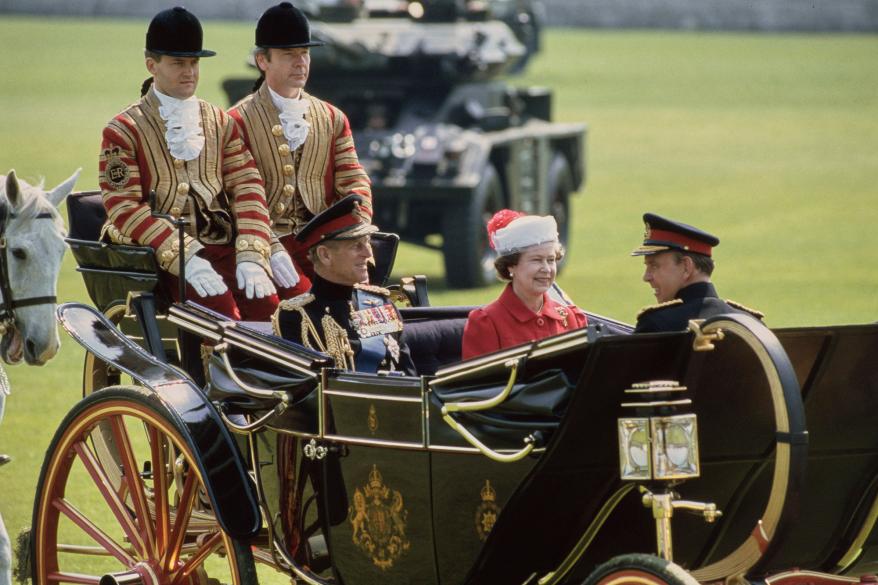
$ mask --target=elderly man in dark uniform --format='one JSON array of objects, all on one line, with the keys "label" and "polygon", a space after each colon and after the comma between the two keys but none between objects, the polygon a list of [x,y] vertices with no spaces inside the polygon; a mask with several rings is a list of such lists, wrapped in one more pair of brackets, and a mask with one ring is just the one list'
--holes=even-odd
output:
[{"label": "elderly man in dark uniform", "polygon": [[692,226],[667,219],[651,213],[643,215],[646,231],[643,244],[632,252],[631,256],[644,256],[645,271],[642,279],[653,288],[658,304],[646,307],[638,314],[635,333],[642,333],[687,330],[690,319],[701,319],[724,313],[746,312],[762,320],[763,314],[731,301],[720,299],[710,279],[714,268],[712,249],[720,243],[718,238]]},{"label": "elderly man in dark uniform", "polygon": [[335,359],[337,367],[362,372],[400,372],[415,375],[415,368],[408,350],[399,340],[403,324],[387,289],[367,284],[369,262],[373,259],[369,235],[378,230],[372,223],[364,199],[358,195],[350,195],[318,214],[296,234],[296,241],[308,252],[315,274],[310,292],[281,302],[273,319],[274,333],[312,349],[326,353]]},{"label": "elderly man in dark uniform", "polygon": [[[202,28],[197,18],[181,6],[159,12],[150,23],[146,36],[145,64],[151,76],[144,84],[141,98],[112,119],[104,129],[99,166],[99,180],[108,217],[103,233],[111,242],[153,247],[165,287],[172,296],[177,296],[181,251],[175,229],[167,219],[151,215],[153,211],[190,220],[185,239],[185,279],[189,287],[189,296],[209,308],[235,319],[268,320],[278,304],[270,277],[271,231],[263,184],[251,154],[242,141],[236,124],[223,110],[194,97],[199,77],[199,59],[216,53],[202,48]],[[150,192],[156,195],[153,210],[150,203]]]},{"label": "elderly man in dark uniform", "polygon": [[[357,193],[361,198],[363,212],[371,216],[372,210],[370,180],[358,160],[348,120],[344,113],[332,105],[303,91],[310,72],[310,48],[324,44],[311,38],[309,21],[300,10],[287,1],[267,9],[259,20],[255,32],[255,60],[261,74],[253,93],[234,106],[229,113],[237,122],[264,180],[273,229],[277,237],[271,246],[274,252],[288,251],[300,266],[298,272],[289,261],[283,265],[272,263],[281,298],[290,298],[307,290],[311,269],[306,250],[300,248],[294,236],[312,217],[346,196]],[[280,253],[271,258],[285,259]]]}]

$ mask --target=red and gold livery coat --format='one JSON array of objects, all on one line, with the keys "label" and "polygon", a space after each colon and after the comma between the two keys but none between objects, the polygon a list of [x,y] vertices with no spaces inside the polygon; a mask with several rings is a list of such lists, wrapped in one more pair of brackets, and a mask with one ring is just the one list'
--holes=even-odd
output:
[{"label": "red and gold livery coat", "polygon": [[348,120],[342,111],[328,103],[303,92],[303,98],[310,103],[305,116],[310,125],[308,136],[300,148],[292,152],[284,135],[277,108],[272,101],[267,84],[263,83],[259,89],[236,104],[228,113],[237,121],[245,143],[252,153],[264,181],[269,210],[275,234],[279,237],[297,233],[309,219],[346,196],[356,193],[365,199],[364,209],[372,215],[371,183],[358,159]]},{"label": "red and gold livery coat", "polygon": [[166,126],[159,114],[160,102],[151,88],[144,97],[124,110],[108,123],[103,132],[99,169],[99,181],[108,218],[103,231],[115,243],[146,245],[154,249],[160,267],[174,275],[179,275],[179,244],[173,225],[165,219],[152,217],[149,201],[150,190],[156,193],[155,211],[178,217],[185,215],[191,219],[185,240],[186,258],[198,252],[204,244],[223,245],[234,243],[237,262],[252,261],[269,270],[271,232],[263,184],[253,158],[243,142],[236,124],[223,110],[200,99],[201,124],[205,139],[204,147],[196,159],[188,161],[174,158],[169,152],[165,137]]}]

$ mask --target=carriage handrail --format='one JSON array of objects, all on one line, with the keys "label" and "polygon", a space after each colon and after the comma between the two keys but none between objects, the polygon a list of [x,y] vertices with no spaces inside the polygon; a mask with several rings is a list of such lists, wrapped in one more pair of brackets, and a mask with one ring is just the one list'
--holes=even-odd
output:
[{"label": "carriage handrail", "polygon": [[498,394],[492,398],[480,401],[458,402],[449,402],[444,404],[441,411],[444,418],[449,412],[471,412],[489,409],[499,405],[509,397],[516,381],[518,370],[524,358],[520,357],[519,358],[507,360],[503,365],[510,370],[510,375],[506,387]]},{"label": "carriage handrail", "polygon": [[279,391],[256,387],[248,384],[238,377],[228,357],[228,343],[224,342],[214,346],[214,350],[220,357],[225,368],[226,374],[247,394],[253,397],[263,399],[273,399],[278,400],[284,403],[288,402],[289,397],[287,393],[283,391]]},{"label": "carriage handrail", "polygon": [[444,421],[470,444],[475,447],[484,455],[495,461],[508,463],[521,460],[532,452],[536,445],[536,438],[530,433],[524,440],[525,446],[516,452],[504,454],[490,448],[479,440],[467,429],[452,417],[451,412],[471,412],[485,410],[498,406],[508,398],[514,387],[518,372],[524,358],[508,359],[503,365],[510,370],[509,379],[504,389],[494,397],[479,401],[457,402],[450,402],[443,405],[441,412]]}]

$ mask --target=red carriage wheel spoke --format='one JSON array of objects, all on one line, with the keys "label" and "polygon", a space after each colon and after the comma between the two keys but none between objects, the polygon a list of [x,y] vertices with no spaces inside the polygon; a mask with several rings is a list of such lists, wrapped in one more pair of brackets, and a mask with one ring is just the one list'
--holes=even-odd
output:
[{"label": "red carriage wheel spoke", "polygon": [[128,539],[136,548],[141,556],[146,556],[146,550],[140,533],[132,518],[128,509],[113,488],[112,484],[100,464],[84,442],[80,441],[73,445],[73,449],[77,453],[85,468],[111,510]]},{"label": "red carriage wheel spoke", "polygon": [[184,581],[194,571],[200,566],[208,556],[220,548],[223,543],[221,533],[218,532],[213,534],[203,542],[189,559],[185,563],[177,574],[172,585],[178,585]]},{"label": "red carriage wheel spoke", "polygon": [[149,440],[151,448],[154,513],[155,519],[156,557],[160,559],[164,557],[167,551],[170,527],[170,512],[168,502],[168,477],[166,467],[166,454],[165,447],[170,447],[170,443],[165,438],[156,428],[151,426],[149,430]]},{"label": "red carriage wheel spoke", "polygon": [[194,474],[188,474],[184,482],[183,490],[178,501],[176,515],[170,534],[167,551],[162,564],[163,569],[170,570],[179,560],[185,538],[195,499],[197,487],[197,483]]},{"label": "red carriage wheel spoke", "polygon": [[47,576],[49,582],[64,583],[74,583],[90,585],[98,585],[100,581],[100,577],[76,573],[59,571],[51,573]]},{"label": "red carriage wheel spoke", "polygon": [[115,416],[110,419],[114,439],[120,454],[121,464],[123,471],[123,477],[128,488],[136,514],[136,518],[145,548],[143,555],[147,558],[155,558],[154,533],[143,484],[139,472],[137,461],[133,452],[128,434],[121,416]]},{"label": "red carriage wheel spoke", "polygon": [[79,527],[109,553],[124,565],[129,567],[134,565],[137,561],[120,545],[91,521],[71,504],[62,498],[55,498],[51,504],[72,521],[75,525]]}]

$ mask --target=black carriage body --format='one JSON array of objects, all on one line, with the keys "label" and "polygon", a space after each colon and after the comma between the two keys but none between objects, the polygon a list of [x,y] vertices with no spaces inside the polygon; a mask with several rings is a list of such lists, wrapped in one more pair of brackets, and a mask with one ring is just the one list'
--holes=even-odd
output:
[{"label": "black carriage body", "polygon": [[[231,476],[208,469],[215,453],[197,441],[213,436],[232,460],[240,456],[224,425],[249,437],[249,463],[271,542],[262,556],[283,566],[317,566],[328,558],[325,572],[348,585],[407,583],[519,583],[563,569],[564,576],[547,577],[549,583],[579,582],[597,565],[622,553],[655,551],[655,523],[632,484],[619,480],[617,420],[631,413],[622,406],[633,383],[671,379],[686,387],[700,424],[701,475],[675,488],[687,499],[715,503],[725,514],[716,524],[678,514],[673,518],[674,558],[702,583],[744,573],[752,578],[784,572],[793,567],[835,573],[869,573],[878,561],[878,440],[871,416],[878,399],[874,360],[878,347],[878,324],[770,330],[746,316],[720,316],[703,323],[698,331],[627,336],[628,327],[589,315],[608,335],[580,331],[460,363],[460,336],[468,307],[421,307],[402,310],[408,341],[421,378],[335,371],[327,357],[189,306],[172,306],[167,323],[225,349],[211,358],[209,398],[189,383],[156,386],[156,395],[177,410],[198,454],[204,449],[203,470],[221,528],[234,535],[250,533],[255,509],[227,503],[228,481],[242,487],[239,496],[252,503],[249,480],[241,467]],[[78,336],[90,351],[122,370],[174,373],[105,323],[101,339]],[[443,406],[486,400],[509,385],[510,398],[488,411],[451,413],[452,421],[472,435],[470,441],[443,419]],[[522,451],[531,436],[538,450],[513,462],[496,461]],[[709,352],[701,336],[725,330]],[[120,363],[113,345],[124,346],[132,364]],[[270,392],[258,396],[242,388],[242,382]],[[101,255],[113,252],[113,246],[88,245]],[[321,533],[329,556],[321,552]]]}]

